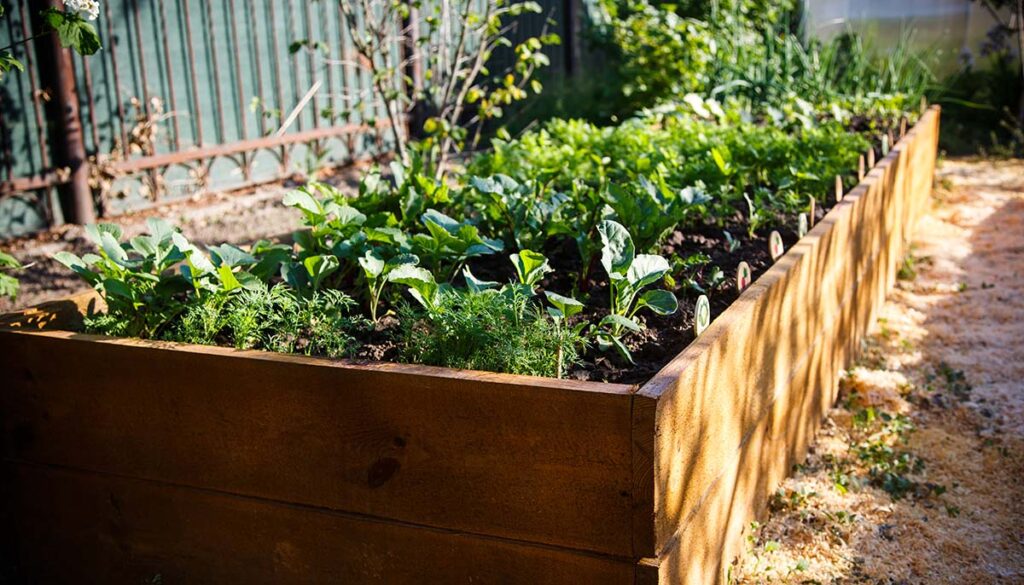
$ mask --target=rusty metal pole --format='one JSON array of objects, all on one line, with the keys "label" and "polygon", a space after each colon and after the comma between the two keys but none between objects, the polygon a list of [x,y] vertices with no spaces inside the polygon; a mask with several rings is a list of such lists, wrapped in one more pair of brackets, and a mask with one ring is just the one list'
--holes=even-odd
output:
[{"label": "rusty metal pole", "polygon": [[[69,182],[60,188],[61,206],[68,221],[80,224],[96,222],[96,212],[89,181],[89,165],[86,155],[73,68],[71,51],[62,47],[57,34],[51,34],[39,39],[41,73],[44,91],[49,95],[50,101],[48,113],[49,122],[53,124],[52,130],[55,166],[59,168],[66,168],[70,171]],[[62,11],[64,7],[62,0],[45,0],[39,3]]]}]

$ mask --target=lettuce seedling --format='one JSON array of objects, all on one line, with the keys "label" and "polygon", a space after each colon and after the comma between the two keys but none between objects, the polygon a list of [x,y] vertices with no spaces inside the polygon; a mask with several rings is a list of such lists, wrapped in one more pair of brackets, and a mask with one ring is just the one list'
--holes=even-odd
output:
[{"label": "lettuce seedling", "polygon": [[425,234],[421,233],[412,236],[412,245],[415,252],[435,273],[444,275],[446,281],[454,276],[469,258],[500,252],[504,247],[501,241],[482,237],[477,227],[467,222],[460,222],[434,209],[428,209],[420,218],[429,232]]},{"label": "lettuce seedling", "polygon": [[186,255],[177,244],[175,236],[186,242],[169,224],[159,219],[148,219],[149,234],[136,237],[128,243],[121,243],[122,231],[119,226],[112,224],[89,225],[85,229],[86,236],[97,246],[97,253],[80,256],[64,251],[56,253],[53,258],[80,276],[101,293],[107,303],[110,326],[120,333],[132,336],[153,337],[160,327],[180,312],[184,293],[190,289],[191,282],[185,275],[170,271],[175,265],[186,260]]},{"label": "lettuce seedling", "polygon": [[418,257],[412,254],[399,254],[386,260],[377,250],[367,250],[363,257],[359,257],[359,263],[363,271],[363,276],[368,289],[369,307],[372,321],[376,324],[379,303],[386,284],[391,281],[390,276],[396,269],[402,266],[416,266],[419,261]]},{"label": "lettuce seedling", "polygon": [[605,196],[609,206],[614,210],[616,218],[619,222],[630,226],[638,249],[643,250],[653,250],[668,235],[676,228],[685,225],[690,218],[704,209],[704,204],[711,200],[701,183],[682,189],[673,189],[665,181],[660,172],[655,172],[651,178],[641,175],[636,182],[627,186],[609,185]]},{"label": "lettuce seedling", "polygon": [[602,245],[601,263],[609,278],[610,298],[609,313],[598,325],[593,334],[602,349],[613,348],[626,360],[633,364],[632,357],[621,338],[625,331],[639,332],[643,327],[634,317],[640,309],[646,308],[659,315],[670,315],[678,311],[678,302],[674,294],[664,289],[642,290],[667,276],[671,268],[669,262],[661,256],[646,254],[636,255],[632,238],[624,226],[611,220],[604,220],[599,227]]},{"label": "lettuce seedling", "polygon": [[499,174],[489,178],[471,177],[469,181],[470,186],[478,193],[484,195],[481,204],[483,216],[494,226],[500,226],[507,234],[507,242],[518,249],[534,248],[542,245],[555,229],[555,225],[560,221],[560,212],[570,200],[568,195],[548,189],[546,185],[538,181],[530,180],[521,183],[505,175]]}]

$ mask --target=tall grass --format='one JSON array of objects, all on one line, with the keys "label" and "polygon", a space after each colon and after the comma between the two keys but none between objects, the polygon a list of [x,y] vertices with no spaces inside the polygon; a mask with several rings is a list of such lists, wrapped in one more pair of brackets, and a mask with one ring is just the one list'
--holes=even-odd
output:
[{"label": "tall grass", "polygon": [[714,97],[735,96],[745,98],[756,104],[772,104],[794,94],[808,101],[824,103],[840,99],[882,94],[903,94],[914,100],[922,96],[933,86],[935,78],[929,66],[913,47],[913,30],[904,32],[890,51],[877,51],[860,35],[848,33],[827,42],[811,41],[806,43],[796,35],[786,31],[770,30],[762,33],[759,39],[748,37],[730,47],[729,58],[719,61],[719,68],[713,76],[717,84],[710,92]]}]

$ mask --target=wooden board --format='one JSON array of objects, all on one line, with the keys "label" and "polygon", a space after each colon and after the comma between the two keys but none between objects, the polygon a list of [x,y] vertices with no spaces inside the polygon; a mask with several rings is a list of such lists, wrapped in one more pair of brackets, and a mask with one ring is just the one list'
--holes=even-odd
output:
[{"label": "wooden board", "polygon": [[904,242],[926,205],[934,169],[939,112],[933,108],[869,175],[804,238],[724,312],[701,337],[640,390],[639,394],[657,400],[657,426],[655,444],[655,535],[660,583],[720,583],[729,562],[739,553],[744,529],[761,513],[768,494],[784,478],[793,462],[803,455],[827,408],[834,402],[839,373],[853,361],[860,340],[892,284]]},{"label": "wooden board", "polygon": [[65,332],[0,332],[0,366],[8,382],[0,396],[5,458],[140,478],[324,508],[421,525],[632,557],[634,501],[652,515],[651,495],[635,496],[633,480],[634,440],[631,387],[388,364],[366,365],[262,352],[105,338]]},{"label": "wooden board", "polygon": [[5,501],[10,504],[0,530],[7,563],[3,575],[17,575],[17,582],[47,583],[204,584],[246,583],[303,584],[315,583],[348,584],[499,583],[516,584],[611,583],[632,584],[636,569],[630,561],[564,549],[399,524],[305,507],[141,480],[33,466],[2,465]]}]

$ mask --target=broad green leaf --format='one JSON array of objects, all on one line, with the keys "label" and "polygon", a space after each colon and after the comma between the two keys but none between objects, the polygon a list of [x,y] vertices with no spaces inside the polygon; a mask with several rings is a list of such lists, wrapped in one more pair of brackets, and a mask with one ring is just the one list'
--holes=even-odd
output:
[{"label": "broad green leaf", "polygon": [[634,332],[638,332],[642,330],[641,326],[634,320],[624,316],[615,314],[609,314],[601,320],[600,324],[604,326],[609,325],[619,328],[624,328]]},{"label": "broad green leaf", "polygon": [[649,308],[655,313],[661,315],[670,315],[675,313],[678,309],[678,300],[674,294],[669,291],[662,289],[656,289],[647,291],[639,297],[637,304],[637,308],[645,306]]},{"label": "broad green leaf", "polygon": [[100,38],[95,28],[88,22],[76,14],[51,8],[40,12],[46,27],[57,32],[62,46],[73,49],[81,55],[94,55],[101,47]]},{"label": "broad green leaf", "polygon": [[304,190],[293,190],[285,195],[282,202],[286,207],[292,207],[297,208],[312,216],[322,216],[324,212],[322,206],[314,197]]},{"label": "broad green leaf", "polygon": [[116,279],[109,278],[102,281],[103,288],[106,294],[113,295],[134,301],[134,294],[130,286],[124,282]]},{"label": "broad green leaf", "polygon": [[474,293],[480,293],[493,290],[500,284],[494,281],[483,281],[476,278],[472,273],[469,267],[467,266],[463,268],[463,275],[468,289]]},{"label": "broad green leaf", "polygon": [[419,258],[413,254],[399,254],[386,261],[385,271],[389,272],[394,270],[396,268],[405,265],[411,265],[416,266],[419,262]]},{"label": "broad green leaf", "polygon": [[318,255],[306,258],[303,263],[311,280],[311,285],[314,290],[318,290],[323,280],[340,268],[340,262],[337,257],[330,255]]},{"label": "broad green leaf", "polygon": [[636,290],[653,283],[662,278],[671,269],[670,265],[666,259],[658,255],[642,254],[637,256],[630,265],[627,274],[627,280]]},{"label": "broad green leaf", "polygon": [[412,283],[429,282],[434,282],[433,275],[426,269],[410,264],[406,264],[397,267],[388,274],[389,281],[412,286]]},{"label": "broad green leaf", "polygon": [[421,220],[429,229],[431,224],[435,224],[450,233],[457,232],[463,224],[448,216],[434,209],[429,209],[421,216]]},{"label": "broad green leaf", "polygon": [[550,303],[556,307],[563,318],[568,318],[582,311],[584,307],[584,304],[573,298],[560,295],[550,291],[545,291],[545,295]]},{"label": "broad green leaf", "polygon": [[366,222],[367,217],[354,207],[347,205],[339,205],[333,204],[331,211],[336,217],[331,223],[337,227],[360,226]]},{"label": "broad green leaf", "polygon": [[131,247],[139,254],[145,258],[156,256],[157,252],[157,245],[150,236],[138,236],[131,239],[130,242]]},{"label": "broad green leaf", "polygon": [[367,250],[364,256],[360,257],[358,261],[368,279],[377,279],[384,272],[386,263],[374,250]]},{"label": "broad green leaf", "polygon": [[520,283],[531,286],[535,286],[551,269],[546,258],[543,254],[529,250],[522,250],[517,254],[513,254],[509,256],[515,268]]},{"label": "broad green leaf", "polygon": [[122,231],[119,225],[108,223],[101,223],[99,224],[92,224],[85,226],[84,230],[87,237],[98,247],[102,247],[103,244],[101,236],[102,233],[108,233],[112,235],[116,241],[122,237]]},{"label": "broad green leaf", "polygon": [[389,281],[410,286],[410,295],[429,311],[436,310],[440,292],[440,288],[429,271],[413,265],[406,264],[398,267],[388,274]]},{"label": "broad green leaf", "polygon": [[257,263],[257,259],[249,253],[237,247],[230,244],[222,244],[218,246],[210,246],[209,249],[213,254],[214,263],[219,266],[226,265],[229,267],[248,266]]},{"label": "broad green leaf", "polygon": [[625,273],[633,261],[635,253],[635,249],[631,238],[627,230],[620,224],[611,220],[605,220],[600,223],[598,228],[602,243],[601,263],[609,275]]},{"label": "broad green leaf", "polygon": [[241,285],[235,276],[230,266],[226,264],[221,264],[217,270],[217,274],[223,289],[226,293],[241,287]]},{"label": "broad green leaf", "polygon": [[170,223],[160,218],[149,218],[147,221],[147,226],[150,234],[156,242],[161,242],[170,239],[171,236],[176,230]]},{"label": "broad green leaf", "polygon": [[88,268],[85,262],[75,254],[65,251],[61,251],[54,254],[52,257],[59,262],[68,268],[77,272],[78,270]]},{"label": "broad green leaf", "polygon": [[124,249],[111,233],[107,232],[100,233],[101,243],[101,248],[106,255],[113,261],[121,265],[125,265],[128,260],[128,256]]}]

